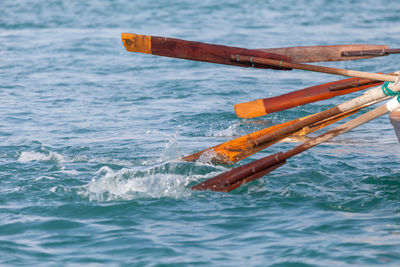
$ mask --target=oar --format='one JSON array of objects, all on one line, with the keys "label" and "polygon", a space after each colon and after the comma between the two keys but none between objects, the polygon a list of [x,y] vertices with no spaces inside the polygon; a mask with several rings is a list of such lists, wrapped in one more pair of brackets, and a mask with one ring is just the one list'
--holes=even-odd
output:
[{"label": "oar", "polygon": [[349,48],[349,49],[342,52],[341,55],[344,57],[351,57],[353,60],[353,58],[369,56],[374,56],[372,57],[379,56],[387,56],[385,55],[400,53],[400,49],[376,48],[378,49],[355,49]]},{"label": "oar", "polygon": [[234,109],[237,116],[241,118],[249,119],[284,110],[289,109],[294,107],[328,99],[333,97],[350,93],[365,89],[374,86],[381,84],[383,82],[379,82],[369,79],[350,78],[314,86],[308,87],[304,89],[273,97],[255,100],[234,105]]},{"label": "oar", "polygon": [[262,177],[285,163],[287,159],[307,150],[317,145],[327,141],[337,136],[353,129],[358,126],[363,124],[384,114],[400,108],[399,100],[395,97],[387,102],[387,103],[364,114],[333,129],[294,148],[285,152],[280,152],[236,168],[205,181],[196,185],[191,188],[193,190],[210,190],[215,191],[228,192],[238,187],[242,184]]},{"label": "oar", "polygon": [[266,65],[258,66],[258,64],[234,62],[230,59],[230,55],[239,53],[246,55],[254,55],[261,58],[280,60],[291,61],[291,57],[284,56],[277,54],[264,52],[259,50],[251,50],[242,48],[211,44],[197,42],[187,41],[179,39],[154,36],[143,35],[126,33],[122,33],[121,38],[126,50],[132,52],[138,52],[155,55],[199,61],[231,65],[235,65],[245,67],[268,68],[283,70],[287,70],[289,69],[273,66],[268,66]]},{"label": "oar", "polygon": [[243,56],[239,54],[232,54],[231,57],[232,61],[236,61],[236,62],[256,64],[269,66],[273,66],[297,69],[331,74],[368,79],[380,81],[395,81],[395,77],[390,75],[373,73],[351,70],[336,68],[321,66],[306,64],[286,62],[282,60],[281,61],[272,59],[262,58],[254,56]]},{"label": "oar", "polygon": [[[189,161],[194,161],[198,159],[203,155],[209,156],[209,160],[215,163],[233,163],[249,156],[300,130],[305,127],[309,126],[324,120],[350,111],[354,111],[354,109],[379,101],[387,97],[380,85],[367,91],[365,94],[334,107],[306,117],[274,126],[246,135],[196,153],[186,157],[183,159]],[[392,83],[388,86],[393,90],[398,90]]]},{"label": "oar", "polygon": [[[293,62],[301,63],[306,62],[333,61],[338,61],[358,59],[369,58],[374,56],[358,56],[354,57],[342,56],[342,51],[354,50],[377,49],[388,49],[386,45],[344,45],[312,46],[289,47],[281,48],[259,49],[248,49],[212,44],[189,41],[173,38],[126,33],[122,33],[121,38],[126,49],[131,52],[138,52],[162,56],[222,64],[235,65],[246,67],[252,66],[249,64],[240,64],[230,61],[230,54],[240,54],[279,59],[283,59],[287,61],[290,57]],[[243,52],[231,52],[239,50]]]},{"label": "oar", "polygon": [[[290,131],[287,129],[293,125],[313,116],[318,116],[319,113],[311,115],[276,125],[248,134],[223,143],[213,147],[208,148],[183,158],[186,161],[195,161],[203,158],[208,160],[215,164],[232,164],[252,155],[268,147],[289,137],[298,138],[311,133],[352,115],[361,109],[379,102],[380,101],[374,101],[367,104],[318,121],[314,123],[306,124],[298,130]],[[260,144],[256,144],[263,136],[267,136],[275,132],[284,128],[288,130],[283,134],[269,141],[265,141]]]}]

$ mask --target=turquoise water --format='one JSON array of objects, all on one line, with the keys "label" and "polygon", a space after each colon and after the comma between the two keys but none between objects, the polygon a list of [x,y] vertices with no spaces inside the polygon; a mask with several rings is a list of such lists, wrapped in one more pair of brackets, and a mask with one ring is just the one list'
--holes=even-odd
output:
[{"label": "turquoise water", "polygon": [[[359,266],[400,265],[400,147],[386,115],[333,140],[290,159],[288,163],[261,179],[246,185],[230,193],[192,192],[190,186],[228,170],[231,166],[214,166],[206,162],[188,163],[178,160],[183,156],[262,128],[323,110],[360,94],[356,93],[247,121],[237,119],[233,111],[233,104],[280,94],[341,78],[295,70],[288,72],[241,68],[151,56],[125,52],[120,39],[121,31],[171,37],[252,48],[359,43],[386,44],[393,48],[399,47],[400,4],[396,1],[181,1],[55,1],[16,1],[2,0],[0,7],[0,265],[77,265],[188,266],[194,265],[215,266]],[[399,55],[360,61],[327,63],[323,65],[375,72],[389,72],[397,70]],[[296,143],[280,143],[235,165],[239,166],[275,152],[290,149]]]}]

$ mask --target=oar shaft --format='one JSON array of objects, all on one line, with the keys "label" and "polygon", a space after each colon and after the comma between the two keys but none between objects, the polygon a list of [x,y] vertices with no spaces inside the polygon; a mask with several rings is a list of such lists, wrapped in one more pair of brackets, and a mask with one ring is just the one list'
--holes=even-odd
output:
[{"label": "oar shaft", "polygon": [[272,66],[268,66],[264,65],[260,66],[256,64],[235,62],[230,59],[230,54],[235,54],[254,55],[263,58],[269,58],[279,60],[291,61],[290,57],[285,56],[273,53],[264,52],[259,50],[241,48],[222,45],[211,44],[184,40],[180,39],[155,36],[144,35],[128,33],[122,33],[121,35],[122,41],[127,51],[132,52],[137,52],[161,56],[191,60],[221,64],[234,65],[243,67],[270,68],[285,70],[289,69]]},{"label": "oar shaft", "polygon": [[[333,129],[319,136],[296,147],[284,153],[280,157],[280,159],[285,160],[317,145],[327,141],[335,137],[351,130],[357,127],[390,111],[393,111],[388,106],[389,102],[385,104],[368,112]],[[395,106],[400,107],[399,103],[396,98],[389,101],[395,101]]]},{"label": "oar shaft", "polygon": [[382,90],[380,85],[369,90],[364,94],[358,97],[351,100],[345,102],[339,105],[321,112],[315,114],[300,121],[298,121],[284,128],[278,130],[266,135],[259,137],[253,141],[258,146],[271,141],[282,136],[300,129],[306,126],[336,115],[366,104],[375,101],[377,101],[387,96],[385,94]]},{"label": "oar shaft", "polygon": [[[374,80],[368,79],[354,78],[350,78],[346,81],[347,80],[340,80],[343,82],[333,84],[329,86],[329,90],[330,92],[341,91],[348,89],[348,90],[361,87],[365,85],[370,85],[374,84],[381,83],[381,82]],[[395,75],[394,73],[390,73],[387,75]]]},{"label": "oar shaft", "polygon": [[[387,97],[383,92],[381,86],[370,89],[361,96],[332,108],[312,115],[280,124],[243,136],[185,157],[183,159],[187,161],[193,161],[197,160],[204,155],[204,158],[215,163],[222,164],[220,163],[230,164],[241,160],[279,141],[284,138],[296,133],[306,127],[313,127],[320,123],[326,123],[326,120],[334,120],[337,116],[341,116],[352,112],[360,108],[382,100]],[[390,84],[389,86],[394,91],[398,91],[397,87],[392,88]]]},{"label": "oar shaft", "polygon": [[240,186],[242,183],[257,179],[282,165],[287,159],[307,150],[317,145],[327,141],[339,135],[349,131],[360,125],[361,125],[386,113],[400,108],[400,104],[396,96],[385,104],[335,128],[317,137],[283,153],[280,152],[228,171],[195,186],[191,189],[198,190],[207,190],[228,192]]},{"label": "oar shaft", "polygon": [[362,50],[344,51],[342,52],[342,56],[345,57],[354,57],[377,56],[385,56],[391,54],[400,53],[400,49],[372,49],[368,50]]},{"label": "oar shaft", "polygon": [[248,56],[244,56],[237,54],[231,56],[232,61],[243,62],[249,62],[255,64],[266,65],[289,68],[300,69],[310,71],[332,74],[353,77],[369,79],[380,81],[395,81],[395,77],[389,75],[373,73],[351,70],[336,68],[321,66],[305,64],[297,63],[286,62],[282,60],[277,60]]},{"label": "oar shaft", "polygon": [[318,85],[309,87],[299,90],[277,96],[261,99],[254,100],[249,102],[239,103],[234,105],[236,115],[241,118],[253,118],[303,105],[331,98],[337,96],[347,94],[358,91],[381,84],[383,82],[367,79],[351,78],[341,80]]}]

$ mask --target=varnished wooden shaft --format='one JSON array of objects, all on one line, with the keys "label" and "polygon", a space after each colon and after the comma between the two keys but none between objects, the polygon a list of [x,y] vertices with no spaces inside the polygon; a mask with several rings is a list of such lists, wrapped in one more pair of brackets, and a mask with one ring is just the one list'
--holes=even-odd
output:
[{"label": "varnished wooden shaft", "polygon": [[327,132],[288,151],[282,154],[279,158],[285,160],[315,146],[322,143],[327,141],[339,135],[349,131],[362,124],[369,122],[369,121],[387,113],[388,113],[388,108],[387,110],[386,103],[370,111],[331,130]]},{"label": "varnished wooden shaft", "polygon": [[221,174],[211,179],[205,181],[191,188],[193,190],[210,190],[215,191],[228,192],[232,190],[231,186],[236,185],[241,181],[249,177],[254,177],[258,173],[262,172],[262,171],[280,163],[284,161],[277,156],[282,152],[275,154],[236,168],[229,171]]},{"label": "varnished wooden shaft", "polygon": [[234,105],[236,115],[241,118],[253,118],[276,112],[311,103],[354,92],[378,85],[383,84],[381,82],[368,79],[352,78],[345,79],[309,87],[299,90],[278,96],[254,100],[249,102],[239,103]]},{"label": "varnished wooden shaft", "polygon": [[400,49],[373,49],[369,50],[345,51],[342,52],[342,56],[347,57],[354,57],[361,56],[359,57],[370,56],[385,56],[391,54],[400,53]]},{"label": "varnished wooden shaft", "polygon": [[254,55],[258,57],[279,60],[291,61],[291,57],[284,56],[277,54],[265,52],[258,50],[254,50],[236,47],[189,41],[173,38],[135,34],[129,33],[123,33],[121,36],[123,43],[127,51],[134,52],[138,52],[168,57],[206,62],[239,66],[246,67],[267,68],[271,68],[279,70],[288,70],[288,68],[282,68],[275,66],[271,66],[237,62],[230,59],[230,54],[235,54]]},{"label": "varnished wooden shaft", "polygon": [[[330,89],[338,83],[334,82],[313,86],[300,90],[274,97],[267,98],[263,99],[263,102],[266,114],[269,114],[280,111],[315,102],[320,101],[334,97],[358,91],[363,90],[370,87],[375,86],[382,84],[382,82],[367,80],[370,82],[366,82],[358,87],[347,87],[346,89],[336,90]],[[357,78],[345,79],[353,84]],[[367,81],[365,78],[364,81]]]},{"label": "varnished wooden shaft", "polygon": [[307,125],[300,130],[282,135],[270,141],[262,143],[262,145],[256,145],[254,141],[256,139],[260,136],[269,134],[270,133],[299,121],[304,120],[306,117],[290,121],[269,127],[258,131],[226,142],[218,145],[198,152],[183,158],[186,161],[197,161],[204,153],[209,152],[209,156],[212,163],[217,164],[231,164],[237,162],[282,140],[293,135],[299,137],[311,133],[338,121],[353,114],[362,108],[374,103],[376,102],[372,102],[367,105],[355,108],[309,125]]},{"label": "varnished wooden shaft", "polygon": [[307,125],[312,124],[318,121],[334,116],[343,112],[348,111],[355,108],[366,104],[373,101],[376,101],[385,97],[386,97],[380,86],[369,90],[366,94],[363,95],[324,111],[318,113],[296,122],[284,128],[278,130],[266,135],[259,137],[253,141],[258,146],[275,139],[279,137],[280,135],[284,135],[302,128]]},{"label": "varnished wooden shaft", "polygon": [[349,60],[356,60],[369,58],[378,56],[382,55],[344,56],[341,54],[345,51],[368,50],[381,50],[390,48],[385,45],[376,45],[354,44],[348,45],[335,45],[313,46],[305,46],[291,47],[277,48],[259,49],[265,52],[274,53],[283,55],[291,57],[293,62],[299,63],[316,62],[338,61]]},{"label": "varnished wooden shaft", "polygon": [[228,192],[236,188],[245,182],[257,179],[284,164],[288,158],[292,157],[313,147],[329,140],[352,129],[384,114],[388,112],[387,105],[383,105],[342,125],[296,147],[285,152],[280,152],[242,166],[221,174],[191,188],[194,190],[207,190]]},{"label": "varnished wooden shaft", "polygon": [[[302,118],[287,122],[264,129],[251,134],[246,135],[211,148],[204,150],[184,158],[184,160],[191,161],[196,160],[208,150],[212,161],[216,163],[231,163],[236,162],[253,154],[304,128],[305,127],[311,126],[326,119],[333,118],[339,115],[343,115],[347,112],[351,112],[355,109],[384,99],[387,97],[382,90],[381,86],[379,86],[369,90],[361,96],[345,102],[337,106],[327,110]],[[394,92],[398,90],[398,88],[393,88]]]},{"label": "varnished wooden shaft", "polygon": [[390,81],[395,82],[395,77],[390,75],[381,74],[373,73],[351,70],[336,68],[321,66],[305,64],[297,63],[286,62],[282,60],[281,61],[277,60],[260,58],[256,57],[248,56],[242,56],[238,54],[235,54],[231,56],[232,61],[243,62],[249,62],[255,64],[265,65],[298,69],[306,70],[311,71],[331,74],[340,75],[353,77],[370,79],[380,81]]}]

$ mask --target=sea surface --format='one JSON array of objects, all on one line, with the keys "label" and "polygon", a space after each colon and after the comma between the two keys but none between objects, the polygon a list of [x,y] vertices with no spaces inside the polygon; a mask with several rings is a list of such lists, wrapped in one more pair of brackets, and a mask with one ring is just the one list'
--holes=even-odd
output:
[{"label": "sea surface", "polygon": [[[249,48],[365,43],[370,44],[388,44],[392,49],[400,46],[400,1],[305,1],[174,0],[170,1],[106,0],[55,0],[45,1],[1,0],[0,5],[0,266],[7,266],[198,266],[400,266],[400,145],[386,115],[288,160],[287,164],[258,180],[245,185],[229,193],[190,191],[191,186],[235,167],[279,151],[285,151],[299,144],[291,142],[279,143],[232,166],[212,164],[206,161],[191,163],[180,161],[181,157],[263,128],[324,110],[361,94],[355,93],[250,120],[236,118],[233,108],[234,104],[277,95],[342,78],[331,75],[296,70],[288,71],[263,70],[181,60],[126,52],[119,36],[124,32],[163,36]],[[399,69],[400,56],[392,55],[363,61],[318,63],[327,66],[374,72],[391,72]]]}]

